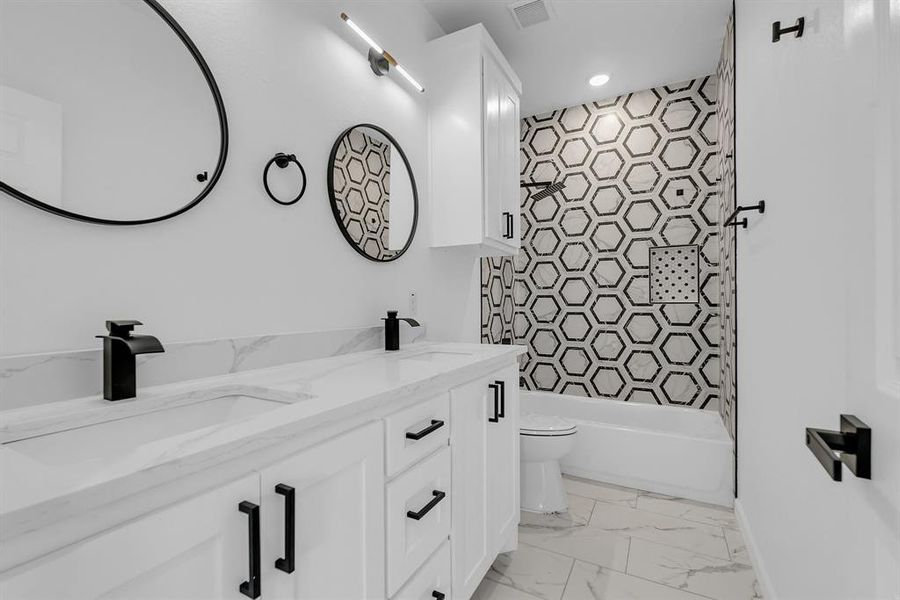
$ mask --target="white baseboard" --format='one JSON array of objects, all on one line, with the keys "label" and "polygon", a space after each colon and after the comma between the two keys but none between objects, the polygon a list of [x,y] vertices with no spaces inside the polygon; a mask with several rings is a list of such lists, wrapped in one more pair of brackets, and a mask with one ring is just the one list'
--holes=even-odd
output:
[{"label": "white baseboard", "polygon": [[749,524],[740,499],[739,498],[734,500],[734,509],[735,515],[756,574],[760,590],[765,600],[778,600],[776,595],[755,539]]}]

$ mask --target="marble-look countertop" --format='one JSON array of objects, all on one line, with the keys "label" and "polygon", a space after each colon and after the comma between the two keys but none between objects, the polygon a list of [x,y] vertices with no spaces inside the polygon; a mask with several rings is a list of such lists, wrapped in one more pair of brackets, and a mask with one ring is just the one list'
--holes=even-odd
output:
[{"label": "marble-look countertop", "polygon": [[[69,538],[91,534],[165,503],[167,498],[157,497],[151,502],[144,496],[167,488],[182,493],[191,486],[184,482],[196,480],[207,486],[266,467],[281,450],[309,445],[317,431],[357,423],[368,414],[377,419],[379,409],[392,408],[416,396],[437,393],[508,364],[526,350],[520,346],[422,342],[393,353],[377,350],[301,362],[282,366],[140,389],[136,399],[110,402],[95,396],[0,412],[0,482],[0,544],[7,548],[0,557],[0,570],[16,565],[48,544],[24,544],[21,557],[8,556],[9,542],[54,527],[60,544],[67,536],[61,523],[69,521]],[[57,432],[88,431],[93,423],[109,429],[111,417],[126,420],[132,414],[144,414],[231,395],[244,395],[280,403],[266,412],[121,448],[109,455],[48,459],[23,450],[28,444]],[[137,495],[141,501],[116,502]],[[86,525],[82,517],[93,514]]]}]

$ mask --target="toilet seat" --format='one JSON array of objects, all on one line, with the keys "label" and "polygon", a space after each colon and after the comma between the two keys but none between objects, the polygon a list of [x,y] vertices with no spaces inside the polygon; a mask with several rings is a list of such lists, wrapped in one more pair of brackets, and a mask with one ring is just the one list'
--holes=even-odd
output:
[{"label": "toilet seat", "polygon": [[574,435],[577,431],[576,424],[560,417],[535,413],[522,412],[520,416],[520,435],[536,437],[553,437]]}]

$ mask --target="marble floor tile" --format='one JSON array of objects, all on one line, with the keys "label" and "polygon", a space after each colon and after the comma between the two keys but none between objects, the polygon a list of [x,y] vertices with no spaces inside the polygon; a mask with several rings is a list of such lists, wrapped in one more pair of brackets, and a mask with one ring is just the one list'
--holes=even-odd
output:
[{"label": "marble floor tile", "polygon": [[596,502],[592,499],[569,494],[568,498],[569,504],[569,511],[561,513],[548,513],[544,514],[525,511],[521,511],[520,529],[535,530],[561,530],[587,526]]},{"label": "marble floor tile", "polygon": [[630,539],[595,527],[587,526],[562,530],[533,530],[519,528],[519,542],[577,559],[624,572],[626,566]]},{"label": "marble floor tile", "polygon": [[707,600],[703,597],[623,573],[576,560],[561,600]]},{"label": "marble floor tile", "polygon": [[730,509],[569,477],[565,477],[565,484],[569,494],[569,509],[566,513],[544,514],[522,512],[519,530],[519,548],[514,552],[500,555],[473,596],[477,600],[761,600],[761,594],[740,532]]},{"label": "marble floor tile", "polygon": [[707,525],[724,527],[737,528],[736,517],[731,509],[648,492],[640,492],[637,499],[636,508],[642,510],[663,514]]},{"label": "marble floor tile", "polygon": [[581,478],[569,476],[564,476],[563,481],[567,492],[571,495],[576,495],[604,502],[618,504],[626,506],[634,507],[638,496],[638,491],[613,485],[605,484]]},{"label": "marble floor tile", "polygon": [[628,562],[627,573],[639,577],[655,581],[670,587],[719,600],[753,600],[760,598],[753,568],[749,565],[727,559],[720,559],[639,539],[633,539]]},{"label": "marble floor tile", "polygon": [[471,600],[541,600],[536,597],[516,589],[493,581],[485,578],[476,589],[472,596]]},{"label": "marble floor tile", "polygon": [[571,558],[522,544],[516,551],[499,555],[490,568],[486,576],[487,579],[513,588],[544,600],[560,600],[574,562]]},{"label": "marble floor tile", "polygon": [[737,529],[724,528],[724,532],[731,559],[737,562],[741,562],[745,564],[752,565],[750,557],[741,532]]},{"label": "marble floor tile", "polygon": [[604,531],[634,538],[647,540],[678,547],[690,551],[726,559],[730,558],[722,528],[710,526],[669,516],[606,503],[598,502],[595,506],[588,529],[598,528]]}]

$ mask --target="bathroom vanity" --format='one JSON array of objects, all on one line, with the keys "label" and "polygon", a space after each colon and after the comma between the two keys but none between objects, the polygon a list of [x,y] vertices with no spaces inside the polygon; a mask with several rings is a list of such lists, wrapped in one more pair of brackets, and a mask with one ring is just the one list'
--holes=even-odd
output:
[{"label": "bathroom vanity", "polygon": [[397,352],[364,352],[140,390],[136,399],[110,403],[97,396],[2,412],[0,459],[0,598],[107,597],[136,598],[469,598],[498,553],[516,547],[518,516],[518,357],[522,347],[466,344],[418,344]]}]

